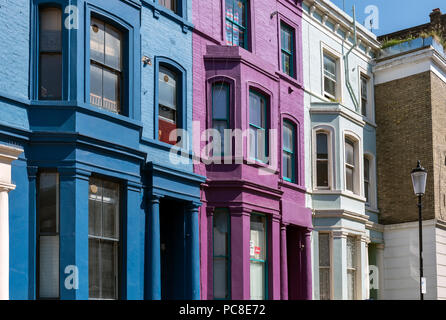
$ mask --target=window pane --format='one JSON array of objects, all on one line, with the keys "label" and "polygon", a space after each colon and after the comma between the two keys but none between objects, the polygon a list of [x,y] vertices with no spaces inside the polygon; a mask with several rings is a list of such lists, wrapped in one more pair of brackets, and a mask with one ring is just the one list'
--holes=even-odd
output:
[{"label": "window pane", "polygon": [[364,180],[370,181],[369,180],[369,160],[368,158],[364,158]]},{"label": "window pane", "polygon": [[213,225],[213,229],[214,235],[213,233],[214,256],[228,256],[228,215],[227,211],[216,210],[214,214],[213,221],[214,227]]},{"label": "window pane", "polygon": [[258,151],[257,147],[258,143],[258,131],[260,130],[254,127],[250,126],[249,133],[249,152],[250,158],[256,159]]},{"label": "window pane", "polygon": [[288,52],[292,52],[293,50],[292,40],[293,38],[291,30],[287,27],[283,25],[281,27],[281,41],[282,49],[288,51]]},{"label": "window pane", "polygon": [[327,55],[324,55],[324,74],[328,76],[334,80],[336,80],[336,60],[331,57]]},{"label": "window pane", "polygon": [[88,262],[89,266],[89,272],[88,276],[89,282],[89,298],[100,298],[100,275],[99,252],[99,240],[95,239],[89,239],[89,258]]},{"label": "window pane", "polygon": [[353,188],[354,184],[353,179],[354,179],[353,170],[352,168],[346,166],[346,189],[353,192],[354,191]]},{"label": "window pane", "polygon": [[266,228],[266,221],[265,217],[257,215],[252,215],[251,218],[250,249],[251,247],[250,253],[251,259],[266,260],[266,238],[265,240],[266,232],[265,234]]},{"label": "window pane", "polygon": [[262,127],[262,109],[261,111],[262,104],[260,96],[257,95],[251,92],[250,93],[250,117],[249,115],[250,120],[250,124],[252,124],[258,127]]},{"label": "window pane", "polygon": [[364,184],[364,191],[366,199],[366,203],[369,204],[370,202],[369,186],[369,184],[370,183],[366,182]]},{"label": "window pane", "polygon": [[345,142],[345,153],[346,163],[352,165],[350,166],[354,166],[354,145],[351,141],[347,140]]},{"label": "window pane", "polygon": [[319,271],[320,291],[320,300],[330,300],[330,269],[322,268]]},{"label": "window pane", "polygon": [[159,4],[172,11],[176,12],[176,1],[178,0],[159,0]]},{"label": "window pane", "polygon": [[320,187],[327,187],[329,186],[328,179],[328,162],[326,161],[319,161],[321,160],[317,161],[317,186]]},{"label": "window pane", "polygon": [[250,266],[250,290],[251,300],[263,300],[266,298],[265,295],[265,263],[259,262],[251,261]]},{"label": "window pane", "polygon": [[328,135],[324,133],[321,133],[317,134],[317,159],[328,159]]},{"label": "window pane", "polygon": [[177,75],[173,72],[165,68],[160,66],[159,75],[159,103],[172,109],[176,110],[177,104]]},{"label": "window pane", "polygon": [[89,235],[102,236],[102,189],[101,182],[95,179],[91,179],[89,189]]},{"label": "window pane", "polygon": [[213,119],[227,119],[228,115],[228,88],[226,85],[222,84],[216,84],[213,86],[212,109],[212,113]]},{"label": "window pane", "polygon": [[213,265],[213,290],[215,299],[225,299],[229,297],[228,278],[228,262],[226,258],[214,258]]},{"label": "window pane", "polygon": [[334,97],[336,96],[336,82],[330,79],[329,77],[325,76],[324,79],[324,91]]},{"label": "window pane", "polygon": [[330,267],[330,241],[329,234],[323,233],[319,233],[319,266],[322,267]]},{"label": "window pane", "polygon": [[39,241],[39,298],[59,298],[59,236],[55,235],[56,236],[40,236]]},{"label": "window pane", "polygon": [[62,14],[60,9],[56,8],[40,8],[40,34],[39,38],[40,52],[61,52],[62,48]]},{"label": "window pane", "polygon": [[103,86],[102,81],[102,68],[99,67],[94,64],[90,64],[90,104],[100,107],[102,107]]},{"label": "window pane", "polygon": [[283,72],[289,75],[291,75],[291,59],[290,55],[283,53],[282,54],[282,64]]},{"label": "window pane", "polygon": [[117,285],[116,281],[117,273],[117,264],[116,266],[117,258],[117,243],[109,241],[100,241],[101,267],[101,299],[117,299]]},{"label": "window pane", "polygon": [[283,155],[283,176],[288,179],[293,180],[293,159],[292,155],[286,152],[284,152]]},{"label": "window pane", "polygon": [[119,240],[118,218],[119,214],[119,185],[115,183],[104,181],[103,184],[103,207],[102,211],[103,217],[102,216],[103,226],[103,236],[109,238],[113,238]]},{"label": "window pane", "polygon": [[39,74],[40,82],[39,99],[52,99],[54,100],[61,99],[62,93],[62,54],[50,54],[40,53],[40,67]]},{"label": "window pane", "polygon": [[283,147],[287,150],[291,152],[295,151],[294,150],[294,130],[293,126],[289,123],[288,122],[284,122],[283,131]]},{"label": "window pane", "polygon": [[355,298],[355,289],[356,283],[355,279],[356,275],[356,272],[352,270],[348,270],[347,273],[347,282],[348,296],[348,300],[354,300]]},{"label": "window pane", "polygon": [[58,229],[59,209],[59,178],[57,173],[41,173],[39,176],[39,227],[40,233],[57,233],[59,228]]},{"label": "window pane", "polygon": [[117,70],[121,70],[121,33],[115,28],[111,26],[106,24],[105,27],[105,64]]},{"label": "window pane", "polygon": [[348,236],[347,239],[347,268],[356,268],[356,240],[354,237]]},{"label": "window pane", "polygon": [[246,25],[246,19],[245,21],[246,14],[245,10],[246,10],[244,1],[242,0],[235,0],[233,10],[234,8],[234,14],[233,21],[239,25],[245,27]]},{"label": "window pane", "polygon": [[104,68],[103,73],[103,108],[110,111],[117,113],[119,112],[119,107],[120,103],[119,98],[119,75],[113,72],[111,72]]},{"label": "window pane", "polygon": [[105,24],[101,21],[92,17],[91,21],[90,36],[90,58],[98,62],[103,63],[105,62],[104,48],[105,44]]}]

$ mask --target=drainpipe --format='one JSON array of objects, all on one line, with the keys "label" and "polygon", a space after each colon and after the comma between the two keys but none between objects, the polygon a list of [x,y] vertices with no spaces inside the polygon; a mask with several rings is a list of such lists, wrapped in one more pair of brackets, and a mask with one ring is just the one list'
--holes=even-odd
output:
[{"label": "drainpipe", "polygon": [[348,59],[350,54],[354,48],[356,48],[357,44],[356,27],[356,23],[355,6],[353,6],[353,24],[354,32],[353,45],[349,50],[344,57],[344,61],[346,80],[346,86],[355,106],[357,112],[359,112],[359,103],[351,84],[350,80],[349,69],[349,61]]}]

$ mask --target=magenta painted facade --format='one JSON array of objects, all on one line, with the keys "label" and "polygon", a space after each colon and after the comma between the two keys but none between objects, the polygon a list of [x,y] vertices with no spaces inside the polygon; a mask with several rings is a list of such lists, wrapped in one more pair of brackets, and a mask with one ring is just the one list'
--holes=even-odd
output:
[{"label": "magenta painted facade", "polygon": [[[310,232],[312,228],[311,211],[305,207],[304,153],[304,114],[302,81],[301,40],[301,11],[300,0],[266,0],[246,1],[247,11],[247,49],[236,46],[227,46],[226,0],[194,0],[193,5],[193,22],[195,29],[193,35],[193,121],[199,121],[201,130],[212,128],[212,84],[225,83],[229,89],[229,127],[244,130],[249,129],[250,91],[260,92],[267,102],[266,114],[268,130],[277,129],[277,143],[270,142],[268,155],[277,157],[277,165],[272,174],[264,175],[259,174],[259,169],[269,167],[259,162],[248,164],[247,139],[244,139],[243,164],[195,164],[195,172],[208,178],[202,186],[201,197],[204,205],[200,208],[200,239],[201,299],[214,299],[214,277],[213,218],[216,208],[226,208],[230,217],[229,283],[230,299],[252,299],[251,287],[258,285],[250,282],[252,250],[251,239],[251,216],[257,212],[266,216],[266,246],[258,250],[266,250],[266,299],[311,299],[311,251]],[[294,149],[294,182],[288,182],[283,179],[282,148],[282,128],[285,120],[295,128]],[[280,24],[286,24],[294,34],[293,45],[293,77],[286,74],[282,71]],[[202,142],[201,149],[207,144]]]}]

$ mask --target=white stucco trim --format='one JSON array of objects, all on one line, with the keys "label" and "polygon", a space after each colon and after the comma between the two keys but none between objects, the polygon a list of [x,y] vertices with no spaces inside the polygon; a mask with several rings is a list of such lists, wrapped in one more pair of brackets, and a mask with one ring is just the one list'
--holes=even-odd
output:
[{"label": "white stucco trim", "polygon": [[376,85],[404,78],[414,75],[429,71],[431,71],[437,75],[440,79],[446,83],[446,59],[439,54],[433,47],[418,50],[402,55],[398,55],[392,58],[388,59],[379,60],[374,68],[375,78],[375,85]]},{"label": "white stucco trim", "polygon": [[9,300],[9,214],[9,191],[14,190],[15,188],[11,181],[11,165],[12,161],[16,160],[23,151],[21,149],[4,145],[0,145],[0,300]]}]

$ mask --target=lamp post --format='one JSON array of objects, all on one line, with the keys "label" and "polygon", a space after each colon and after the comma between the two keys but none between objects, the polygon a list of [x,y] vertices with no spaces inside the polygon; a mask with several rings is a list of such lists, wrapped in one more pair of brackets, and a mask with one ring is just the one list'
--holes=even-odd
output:
[{"label": "lamp post", "polygon": [[419,221],[419,250],[420,272],[420,300],[424,300],[423,285],[423,257],[422,234],[422,204],[421,199],[425,192],[426,183],[427,175],[427,171],[421,165],[420,159],[418,160],[416,168],[412,170],[411,175],[414,190],[414,194],[418,196]]}]

